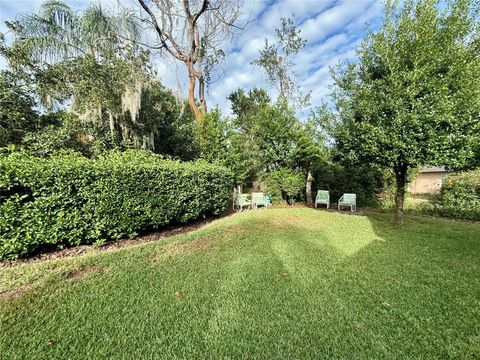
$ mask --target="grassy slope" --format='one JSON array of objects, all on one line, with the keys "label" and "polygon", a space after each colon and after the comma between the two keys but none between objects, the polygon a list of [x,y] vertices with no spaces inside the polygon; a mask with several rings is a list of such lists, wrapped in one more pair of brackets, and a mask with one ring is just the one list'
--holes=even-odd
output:
[{"label": "grassy slope", "polygon": [[[211,224],[193,233],[158,242],[113,252],[27,265],[2,270],[3,291],[16,287],[28,291],[14,298],[0,300],[0,354],[6,358],[186,358],[393,358],[480,358],[480,225],[423,218],[409,218],[402,230],[392,228],[390,215],[353,216],[309,209],[280,209],[242,213]],[[72,270],[90,270],[72,277]]]}]

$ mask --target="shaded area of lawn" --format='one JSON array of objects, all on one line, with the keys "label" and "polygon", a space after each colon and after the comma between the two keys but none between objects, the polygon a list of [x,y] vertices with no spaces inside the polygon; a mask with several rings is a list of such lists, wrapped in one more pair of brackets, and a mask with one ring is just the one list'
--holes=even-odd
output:
[{"label": "shaded area of lawn", "polygon": [[407,358],[478,358],[480,354],[480,225],[425,218],[408,218],[403,229],[393,228],[390,215],[354,216],[304,208],[246,212],[210,224],[200,230],[164,241],[111,252],[2,269],[0,353],[9,358],[222,358]]}]

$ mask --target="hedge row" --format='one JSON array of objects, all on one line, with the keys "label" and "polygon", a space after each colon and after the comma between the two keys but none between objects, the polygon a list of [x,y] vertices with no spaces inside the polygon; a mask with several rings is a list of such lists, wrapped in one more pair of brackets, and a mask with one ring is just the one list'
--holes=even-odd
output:
[{"label": "hedge row", "polygon": [[85,158],[76,154],[61,154],[46,158],[38,158],[21,153],[0,155],[0,259],[13,259],[31,254],[41,246],[51,246],[60,247],[78,245],[84,243],[101,243],[106,240],[136,235],[140,231],[161,226],[173,222],[184,222],[211,214],[219,214],[227,208],[231,186],[231,177],[228,169],[203,162],[184,163],[162,159],[148,152],[131,151],[124,153],[112,153],[95,160]]},{"label": "hedge row", "polygon": [[480,220],[480,168],[475,170],[449,175],[443,184],[439,195],[435,200],[433,204],[433,212],[439,215],[444,216],[459,218],[470,220]]}]

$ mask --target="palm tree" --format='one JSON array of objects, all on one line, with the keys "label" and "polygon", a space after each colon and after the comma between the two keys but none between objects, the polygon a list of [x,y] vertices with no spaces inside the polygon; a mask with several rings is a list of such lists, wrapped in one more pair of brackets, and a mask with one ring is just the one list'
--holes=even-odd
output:
[{"label": "palm tree", "polygon": [[56,62],[70,58],[89,54],[98,57],[106,51],[115,49],[122,45],[124,38],[137,39],[141,36],[138,23],[133,13],[125,9],[120,15],[112,15],[98,4],[90,4],[83,13],[79,14],[63,1],[59,0],[48,0],[42,4],[38,14],[24,14],[19,18],[15,41],[24,45],[33,59],[42,62]]},{"label": "palm tree", "polygon": [[[144,70],[136,53],[135,43],[140,37],[140,27],[136,17],[131,11],[124,9],[118,14],[112,14],[98,4],[90,4],[81,14],[61,0],[48,0],[41,5],[38,14],[23,14],[16,23],[14,45],[23,49],[31,61],[48,70],[66,68],[68,72],[77,69],[79,63],[83,68],[82,77],[78,81],[83,87],[77,86],[76,80],[71,81],[73,88],[64,89],[63,84],[52,84],[48,81],[39,84],[38,91],[40,102],[50,109],[52,106],[52,98],[62,98],[66,93],[69,98],[71,110],[79,115],[81,119],[86,119],[100,122],[105,121],[109,124],[111,135],[118,136],[124,140],[130,139],[145,146],[153,146],[149,140],[153,138],[152,133],[139,139],[131,128],[142,129],[141,124],[136,124],[140,105],[140,100],[146,79]],[[85,81],[91,83],[92,92],[97,91],[100,96],[88,97],[89,103],[85,104],[85,96],[76,96],[78,88],[85,92]],[[117,74],[115,64],[124,63],[128,73]],[[109,80],[99,82],[97,76],[110,72]],[[120,95],[117,88],[111,89],[119,83],[123,84]]]}]

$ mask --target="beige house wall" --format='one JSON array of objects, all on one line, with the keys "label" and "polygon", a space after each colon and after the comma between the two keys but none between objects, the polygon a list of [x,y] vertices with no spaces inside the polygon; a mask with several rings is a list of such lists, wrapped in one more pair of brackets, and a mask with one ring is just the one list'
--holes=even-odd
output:
[{"label": "beige house wall", "polygon": [[432,194],[440,191],[443,179],[447,173],[443,172],[424,172],[426,173],[421,173],[417,176],[415,180],[410,183],[409,189],[410,193],[415,194]]}]

